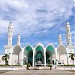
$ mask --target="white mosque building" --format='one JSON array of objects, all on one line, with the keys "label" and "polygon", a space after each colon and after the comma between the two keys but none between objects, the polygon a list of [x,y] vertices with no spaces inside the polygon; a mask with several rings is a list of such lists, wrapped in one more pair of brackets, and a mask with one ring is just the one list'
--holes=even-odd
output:
[{"label": "white mosque building", "polygon": [[29,63],[33,66],[39,65],[40,64],[44,66],[48,65],[49,64],[57,65],[59,64],[63,64],[68,65],[66,64],[70,65],[73,64],[73,60],[72,62],[71,58],[69,58],[69,53],[74,53],[74,45],[73,45],[71,37],[72,37],[71,34],[70,29],[70,25],[68,21],[66,24],[66,33],[67,43],[66,47],[62,42],[64,41],[62,41],[62,37],[60,33],[58,36],[58,47],[56,48],[51,44],[49,44],[49,45],[45,47],[43,44],[40,43],[36,44],[33,48],[31,45],[27,45],[24,47],[23,48],[20,44],[20,40],[21,38],[19,34],[17,38],[17,43],[14,47],[12,44],[13,39],[12,41],[13,35],[13,26],[11,22],[10,21],[8,28],[8,44],[4,46],[5,52],[6,55],[7,53],[10,57],[9,61],[9,65],[18,65],[16,64],[22,65],[22,66],[27,64],[28,63]]}]

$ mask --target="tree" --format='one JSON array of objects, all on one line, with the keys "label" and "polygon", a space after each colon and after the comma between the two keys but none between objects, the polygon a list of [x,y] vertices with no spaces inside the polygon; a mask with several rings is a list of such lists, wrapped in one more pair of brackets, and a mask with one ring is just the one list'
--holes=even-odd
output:
[{"label": "tree", "polygon": [[73,66],[74,64],[74,62],[75,58],[74,60],[75,54],[73,53],[68,53],[71,55],[69,56],[73,62]]},{"label": "tree", "polygon": [[4,54],[2,57],[2,60],[5,61],[5,65],[9,65],[8,64],[9,55],[8,54]]}]

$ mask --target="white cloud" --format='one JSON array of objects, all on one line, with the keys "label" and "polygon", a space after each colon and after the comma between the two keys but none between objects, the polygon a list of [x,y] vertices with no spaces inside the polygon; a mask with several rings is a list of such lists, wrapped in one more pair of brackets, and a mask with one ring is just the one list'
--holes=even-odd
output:
[{"label": "white cloud", "polygon": [[75,31],[70,32],[72,33],[72,41],[75,46]]},{"label": "white cloud", "polygon": [[51,45],[56,46],[58,45],[58,42],[46,41],[42,42],[47,45]]},{"label": "white cloud", "polygon": [[41,32],[45,32],[47,31],[47,28],[50,28],[54,26],[55,25],[57,25],[55,24],[60,22],[56,22],[56,20],[60,21],[59,20],[62,22],[68,19],[70,15],[71,16],[73,14],[72,12],[73,4],[72,6],[73,2],[74,1],[68,0],[59,0],[55,1],[57,0],[51,0],[53,1],[49,0],[48,1],[46,0],[39,0],[41,1],[35,0],[36,1],[32,0],[31,1],[29,0],[0,0],[0,7],[1,11],[0,14],[1,12],[0,17],[1,17],[0,22],[0,30],[3,34],[4,33],[8,31],[6,29],[9,21],[13,21],[14,29],[14,33],[16,36],[19,32],[22,35],[28,36],[34,33],[42,33],[40,32],[38,32],[42,29],[44,29],[44,31]]},{"label": "white cloud", "polygon": [[0,33],[3,34],[7,31],[7,28],[9,21],[0,19]]},{"label": "white cloud", "polygon": [[71,31],[72,35],[75,35],[75,31]]},{"label": "white cloud", "polygon": [[23,0],[0,0],[0,5],[2,5],[2,7],[6,8],[3,6],[7,6],[7,4],[10,8],[11,5],[11,7],[20,9],[23,8],[28,8],[29,7],[27,3]]}]

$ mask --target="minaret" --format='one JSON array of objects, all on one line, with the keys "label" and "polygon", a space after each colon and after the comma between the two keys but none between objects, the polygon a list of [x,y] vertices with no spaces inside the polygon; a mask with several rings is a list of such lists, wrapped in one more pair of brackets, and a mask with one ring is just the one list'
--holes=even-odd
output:
[{"label": "minaret", "polygon": [[12,46],[12,41],[13,33],[13,29],[12,22],[10,22],[8,28],[8,45],[11,46]]},{"label": "minaret", "polygon": [[62,39],[61,34],[59,34],[58,39],[58,44],[61,45],[62,45]]},{"label": "minaret", "polygon": [[21,46],[20,45],[20,38],[21,38],[19,34],[18,33],[17,41],[17,45]]},{"label": "minaret", "polygon": [[66,24],[66,31],[67,43],[68,46],[72,46],[71,34],[70,29],[70,25],[68,21]]}]

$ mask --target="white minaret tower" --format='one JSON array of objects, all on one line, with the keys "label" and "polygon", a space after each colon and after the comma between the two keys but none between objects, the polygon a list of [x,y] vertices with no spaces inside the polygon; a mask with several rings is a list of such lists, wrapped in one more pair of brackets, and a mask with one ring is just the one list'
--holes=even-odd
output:
[{"label": "white minaret tower", "polygon": [[12,22],[10,22],[8,28],[8,45],[11,46],[12,46],[12,42],[13,32],[13,27]]},{"label": "white minaret tower", "polygon": [[62,39],[61,34],[59,34],[58,39],[58,44],[61,45],[62,45]]},{"label": "white minaret tower", "polygon": [[17,41],[17,45],[21,46],[20,45],[20,38],[21,38],[19,34],[18,33]]},{"label": "white minaret tower", "polygon": [[68,46],[72,46],[71,34],[70,29],[70,25],[68,21],[66,24],[66,31],[67,43]]}]

